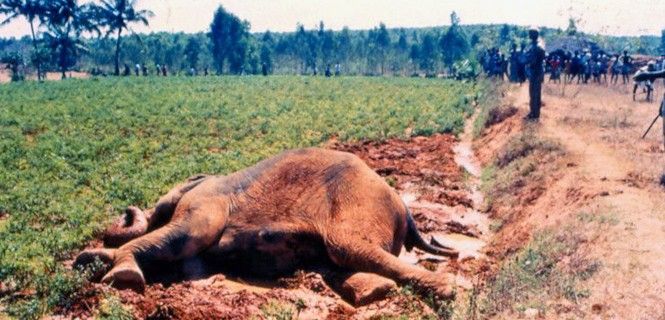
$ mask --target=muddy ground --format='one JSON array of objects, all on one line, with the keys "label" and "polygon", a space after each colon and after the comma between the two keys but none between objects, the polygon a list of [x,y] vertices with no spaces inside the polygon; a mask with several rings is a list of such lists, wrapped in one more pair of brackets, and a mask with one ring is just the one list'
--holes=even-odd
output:
[{"label": "muddy ground", "polygon": [[[59,312],[66,317],[91,317],[96,315],[104,297],[110,294],[117,296],[122,304],[138,318],[161,319],[225,319],[270,318],[280,312],[290,312],[300,319],[342,319],[365,318],[384,315],[419,315],[431,312],[430,307],[413,296],[397,291],[382,300],[365,306],[354,308],[329,288],[321,276],[322,270],[303,270],[289,277],[278,279],[228,279],[223,274],[204,279],[178,282],[171,284],[157,283],[149,284],[144,294],[138,294],[131,291],[118,291],[103,285],[91,284],[88,296],[80,299],[73,307]],[[456,163],[456,157],[470,163],[470,148],[466,152],[454,151],[459,141],[452,134],[439,134],[428,137],[416,137],[406,140],[393,139],[377,142],[342,143],[332,140],[325,147],[354,153],[361,158],[399,192],[412,212],[420,230],[427,238],[434,236],[443,244],[454,247],[462,252],[459,261],[452,261],[415,250],[411,253],[403,252],[400,258],[410,263],[438,272],[449,272],[457,275],[457,285],[463,290],[472,286],[475,276],[483,266],[484,257],[480,251],[487,236],[487,225],[481,214],[474,210],[475,187],[470,173]]]}]

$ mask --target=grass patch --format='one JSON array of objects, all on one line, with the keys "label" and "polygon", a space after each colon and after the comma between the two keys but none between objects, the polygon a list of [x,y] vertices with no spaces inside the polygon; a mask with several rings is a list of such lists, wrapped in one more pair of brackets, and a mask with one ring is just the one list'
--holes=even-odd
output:
[{"label": "grass patch", "polygon": [[115,296],[108,293],[101,302],[97,318],[99,320],[133,320],[134,318],[132,314],[129,310],[125,309],[120,300]]},{"label": "grass patch", "polygon": [[[526,187],[535,189],[543,187],[536,182],[544,182],[546,177],[540,168],[564,154],[559,144],[538,137],[534,128],[526,127],[524,131],[510,140],[498,153],[495,161],[484,169],[481,175],[481,188],[485,195],[485,205],[487,210],[497,202],[508,203],[512,202],[522,189]],[[534,200],[527,197],[525,201]]]},{"label": "grass patch", "polygon": [[397,315],[393,314],[382,314],[380,313],[371,317],[372,320],[396,320],[419,319],[436,319],[441,318],[446,311],[446,305],[436,305],[432,297],[423,299],[423,297],[417,293],[412,285],[405,285],[393,291],[390,295],[400,306],[401,314]]},{"label": "grass patch", "polygon": [[478,105],[480,109],[478,115],[474,121],[472,133],[474,138],[477,138],[481,136],[484,130],[494,124],[499,123],[517,113],[518,109],[510,105],[504,105],[502,100],[504,93],[507,89],[507,85],[486,80],[483,86],[483,90],[479,94]]},{"label": "grass patch", "polygon": [[605,213],[591,212],[583,211],[577,214],[577,220],[583,223],[590,223],[595,222],[602,226],[602,225],[617,226],[620,222],[617,213],[613,211],[609,211]]},{"label": "grass patch", "polygon": [[517,160],[528,156],[537,152],[542,153],[548,153],[560,151],[561,149],[560,145],[551,141],[543,139],[537,136],[533,128],[527,127],[522,133],[511,139],[503,149],[499,153],[494,163],[500,168],[504,168]]},{"label": "grass patch", "polygon": [[280,302],[276,300],[269,300],[268,302],[260,306],[261,312],[265,319],[272,320],[289,320],[293,319],[296,314],[296,310],[293,306]]},{"label": "grass patch", "polygon": [[438,79],[341,77],[333,79],[291,76],[257,77],[229,77],[112,78],[45,82],[29,82],[0,85],[0,195],[0,211],[3,215],[0,232],[0,282],[14,290],[0,300],[12,317],[37,318],[57,306],[66,304],[78,285],[73,273],[64,269],[61,263],[96,235],[115,216],[128,205],[146,207],[153,203],[174,184],[196,173],[226,174],[243,168],[286,149],[319,145],[333,137],[343,140],[379,139],[442,132],[461,132],[465,118],[474,108],[462,99],[476,90],[473,85]]},{"label": "grass patch", "polygon": [[581,299],[589,296],[589,292],[582,287],[581,281],[585,280],[598,270],[598,264],[585,261],[575,268],[560,265],[560,261],[566,257],[573,257],[583,240],[572,226],[556,233],[550,230],[536,233],[532,241],[511,258],[507,259],[501,266],[498,272],[488,283],[486,293],[479,303],[480,313],[490,316],[506,311],[520,312],[530,308],[538,309],[543,314],[547,312],[550,303],[559,299],[566,299],[576,303]]}]

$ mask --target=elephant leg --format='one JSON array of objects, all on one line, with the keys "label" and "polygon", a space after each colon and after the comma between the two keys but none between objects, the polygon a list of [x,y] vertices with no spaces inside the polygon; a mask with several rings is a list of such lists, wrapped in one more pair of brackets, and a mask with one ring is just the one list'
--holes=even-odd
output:
[{"label": "elephant leg", "polygon": [[159,199],[154,208],[146,210],[146,216],[149,222],[149,231],[157,229],[167,224],[171,219],[179,202],[185,194],[205,180],[209,176],[205,175],[197,175],[187,179],[187,181],[178,185],[173,188],[165,195]]},{"label": "elephant leg", "polygon": [[437,274],[407,263],[400,260],[395,256],[375,244],[360,237],[349,237],[326,238],[326,244],[329,256],[334,263],[341,267],[361,272],[370,272],[393,280],[402,285],[412,285],[420,292],[424,294],[429,293],[434,293],[439,299],[452,299],[454,295],[452,284],[454,283],[453,276],[448,274]]},{"label": "elephant leg", "polygon": [[326,271],[324,275],[324,279],[329,286],[338,293],[341,297],[355,306],[362,306],[385,298],[391,291],[397,287],[395,282],[392,280],[373,273],[356,272]]},{"label": "elephant leg", "polygon": [[203,198],[187,204],[180,204],[176,210],[173,220],[165,226],[129,242],[117,249],[114,255],[114,267],[103,277],[102,282],[110,283],[115,287],[121,289],[126,288],[141,292],[145,286],[145,279],[139,265],[157,262],[164,262],[175,261],[193,257],[213,244],[220,236],[228,217],[228,204],[224,199],[216,198]]}]

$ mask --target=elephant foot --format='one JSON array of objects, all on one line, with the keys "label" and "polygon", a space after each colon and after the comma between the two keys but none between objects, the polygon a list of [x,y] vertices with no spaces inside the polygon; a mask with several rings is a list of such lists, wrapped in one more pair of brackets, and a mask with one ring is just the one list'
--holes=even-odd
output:
[{"label": "elephant foot", "polygon": [[117,289],[122,290],[129,289],[140,293],[144,292],[146,283],[142,272],[134,260],[129,261],[120,262],[103,277],[102,282],[110,285]]},{"label": "elephant foot", "polygon": [[454,275],[450,274],[437,274],[433,273],[427,275],[427,276],[417,280],[415,282],[416,287],[425,293],[432,294],[436,300],[444,300],[446,301],[455,299],[455,291],[453,286],[454,282]]},{"label": "elephant foot", "polygon": [[352,275],[343,282],[340,289],[343,297],[355,306],[359,306],[366,305],[385,298],[391,291],[397,287],[396,283],[392,280],[374,274],[366,273],[357,273]]},{"label": "elephant foot", "polygon": [[77,256],[72,266],[79,271],[88,270],[89,274],[89,280],[95,282],[99,282],[104,275],[112,268],[115,255],[115,249],[92,249],[84,251]]}]

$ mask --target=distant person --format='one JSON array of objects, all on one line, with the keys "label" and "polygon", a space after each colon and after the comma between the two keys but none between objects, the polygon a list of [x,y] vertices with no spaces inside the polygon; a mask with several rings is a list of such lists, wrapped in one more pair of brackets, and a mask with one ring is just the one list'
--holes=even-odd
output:
[{"label": "distant person", "polygon": [[610,83],[614,84],[618,83],[618,78],[621,73],[622,67],[620,63],[620,60],[618,55],[614,55],[611,66],[610,67]]},{"label": "distant person", "polygon": [[[665,70],[665,54],[660,56],[660,70]],[[664,87],[665,85],[665,79],[664,77],[663,81]],[[664,122],[665,121],[665,117],[664,116],[663,120],[664,118]],[[664,135],[665,133],[665,128],[664,130]],[[664,110],[665,113],[665,108],[663,108]]]},{"label": "distant person", "polygon": [[161,72],[161,66],[160,64],[156,64],[156,75],[159,76],[160,76]]},{"label": "distant person", "polygon": [[573,80],[577,77],[577,83],[579,84],[582,71],[582,65],[581,58],[579,53],[580,52],[576,50],[573,55],[571,59],[570,77],[569,81],[571,84]]},{"label": "distant person", "polygon": [[131,73],[130,68],[128,64],[124,64],[124,67],[123,76],[129,76]]},{"label": "distant person", "polygon": [[339,63],[336,63],[335,66],[335,76],[340,76],[341,74],[341,67]]},{"label": "distant person", "polygon": [[599,59],[600,65],[600,83],[604,82],[606,84],[608,83],[607,76],[609,65],[609,59],[607,55],[603,53],[600,57]]},{"label": "distant person", "polygon": [[197,72],[195,68],[194,67],[190,67],[189,72],[189,76],[196,76],[197,74]]},{"label": "distant person", "polygon": [[510,82],[516,83],[519,82],[518,70],[519,66],[519,54],[517,50],[517,46],[514,42],[511,45],[509,60],[510,67],[509,68],[510,72],[509,74],[509,78]]},{"label": "distant person", "polygon": [[332,75],[331,69],[329,63],[327,66],[326,64],[325,73],[325,77],[331,77]]},{"label": "distant person", "polygon": [[166,65],[162,65],[161,68],[161,70],[162,76],[167,77],[168,74],[167,71]]},{"label": "distant person", "polygon": [[527,69],[529,77],[530,112],[525,119],[530,120],[537,120],[540,116],[542,83],[544,75],[543,64],[545,56],[545,50],[538,45],[539,32],[535,29],[530,29],[528,33],[531,43],[526,54],[527,60]]},{"label": "distant person", "polygon": [[209,74],[209,69],[207,65],[204,69],[204,76],[208,76]]},{"label": "distant person", "polygon": [[524,42],[520,43],[520,50],[518,53],[518,80],[521,84],[526,81],[526,66],[527,62]]},{"label": "distant person", "polygon": [[558,55],[553,57],[549,60],[550,72],[550,77],[549,82],[559,83],[561,82],[560,78],[561,70],[561,61],[559,56]]},{"label": "distant person", "polygon": [[623,50],[623,54],[621,57],[621,61],[623,65],[622,76],[623,84],[625,84],[629,82],[629,77],[631,72],[633,60],[631,56],[629,55],[628,54],[627,50]]},{"label": "distant person", "polygon": [[140,74],[141,67],[140,64],[136,63],[134,67],[135,75],[136,76],[138,77]]},{"label": "distant person", "polygon": [[148,69],[146,65],[144,63],[142,66],[142,74],[144,77],[148,76]]}]

